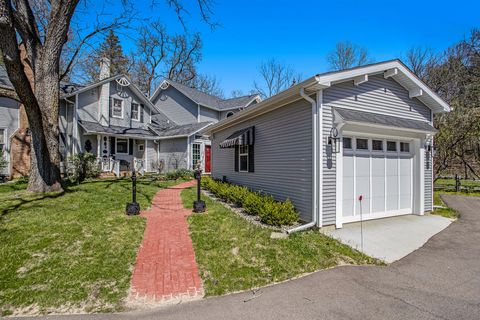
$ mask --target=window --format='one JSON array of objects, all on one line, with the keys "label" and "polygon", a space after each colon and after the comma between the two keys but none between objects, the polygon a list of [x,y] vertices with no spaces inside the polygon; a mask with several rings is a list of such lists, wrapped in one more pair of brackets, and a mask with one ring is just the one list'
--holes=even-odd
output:
[{"label": "window", "polygon": [[139,144],[138,147],[138,151],[144,151],[144,145],[143,144]]},{"label": "window", "polygon": [[359,150],[368,150],[368,139],[356,139],[356,149]]},{"label": "window", "polygon": [[115,99],[114,97],[113,101],[112,110],[112,116],[118,118],[123,118],[123,101],[119,99]]},{"label": "window", "polygon": [[121,154],[128,154],[128,139],[118,139],[117,137],[116,142],[116,153]]},{"label": "window", "polygon": [[131,106],[131,117],[133,120],[140,121],[140,108],[139,104],[135,103],[132,103]]},{"label": "window", "polygon": [[397,150],[397,148],[396,141],[387,141],[387,151],[396,152]]},{"label": "window", "polygon": [[248,172],[248,166],[249,150],[248,145],[243,145],[239,147],[239,171],[244,172]]},{"label": "window", "polygon": [[383,149],[383,141],[381,140],[372,140],[372,150],[377,151],[382,151]]},{"label": "window", "polygon": [[410,150],[409,145],[411,145],[407,142],[400,142],[400,152],[410,152]]},{"label": "window", "polygon": [[234,115],[234,112],[231,111],[226,114],[226,118],[230,118],[229,117]]},{"label": "window", "polygon": [[6,138],[5,129],[0,129],[0,152],[4,152],[5,150]]},{"label": "window", "polygon": [[343,148],[346,149],[352,149],[352,138],[346,137],[344,137],[343,140]]},{"label": "window", "polygon": [[200,144],[192,144],[192,168],[195,169],[196,169],[196,167],[201,158],[200,149]]}]

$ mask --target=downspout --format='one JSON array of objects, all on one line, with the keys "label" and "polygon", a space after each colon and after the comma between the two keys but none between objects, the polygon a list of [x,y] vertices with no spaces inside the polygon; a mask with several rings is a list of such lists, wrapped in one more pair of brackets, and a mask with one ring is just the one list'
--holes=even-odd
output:
[{"label": "downspout", "polygon": [[312,173],[312,221],[306,224],[304,224],[286,231],[289,234],[309,229],[317,225],[318,199],[318,165],[317,167],[318,159],[318,111],[319,113],[318,105],[316,101],[306,94],[304,88],[300,88],[300,96],[312,104],[312,109]]}]

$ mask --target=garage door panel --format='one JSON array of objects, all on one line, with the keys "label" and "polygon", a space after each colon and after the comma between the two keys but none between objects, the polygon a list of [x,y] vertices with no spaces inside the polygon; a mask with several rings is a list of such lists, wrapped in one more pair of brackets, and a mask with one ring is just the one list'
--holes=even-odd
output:
[{"label": "garage door panel", "polygon": [[[364,219],[402,214],[408,213],[413,207],[413,176],[413,164],[412,155],[407,152],[387,151],[378,149],[378,142],[376,146],[377,150],[370,150],[374,146],[370,138],[369,145],[369,150],[363,149],[359,150],[347,149],[343,157],[343,186],[342,213],[348,222],[360,220],[360,210],[361,206]],[[361,204],[358,200],[359,195],[364,196]],[[401,144],[397,141],[396,142],[397,149]],[[384,141],[383,148],[387,145]],[[353,146],[358,145],[353,142]]]}]

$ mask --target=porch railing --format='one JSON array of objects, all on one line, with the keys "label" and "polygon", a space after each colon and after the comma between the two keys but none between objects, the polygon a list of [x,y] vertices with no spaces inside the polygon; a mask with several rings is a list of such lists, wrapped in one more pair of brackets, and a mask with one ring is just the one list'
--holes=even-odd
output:
[{"label": "porch railing", "polygon": [[143,176],[145,173],[145,161],[142,159],[134,158],[133,162],[136,173],[137,172]]},{"label": "porch railing", "polygon": [[98,158],[98,164],[102,172],[110,172],[114,173],[117,177],[120,176],[120,161],[118,160],[113,159],[113,157],[104,157],[106,158],[101,157],[103,158]]}]

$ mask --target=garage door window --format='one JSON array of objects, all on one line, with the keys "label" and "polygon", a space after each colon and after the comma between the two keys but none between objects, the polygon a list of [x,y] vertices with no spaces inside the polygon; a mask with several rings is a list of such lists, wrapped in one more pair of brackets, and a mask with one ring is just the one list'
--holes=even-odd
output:
[{"label": "garage door window", "polygon": [[359,150],[368,150],[368,139],[356,139],[356,149]]},{"label": "garage door window", "polygon": [[372,140],[372,150],[375,151],[383,151],[383,141],[381,140]]},{"label": "garage door window", "polygon": [[352,139],[348,137],[344,137],[343,140],[343,148],[346,149],[352,149]]},{"label": "garage door window", "polygon": [[398,151],[397,150],[397,148],[396,141],[387,141],[387,151],[394,152]]},{"label": "garage door window", "polygon": [[400,152],[404,152],[406,153],[410,152],[410,147],[409,149],[410,144],[407,142],[400,142]]}]

